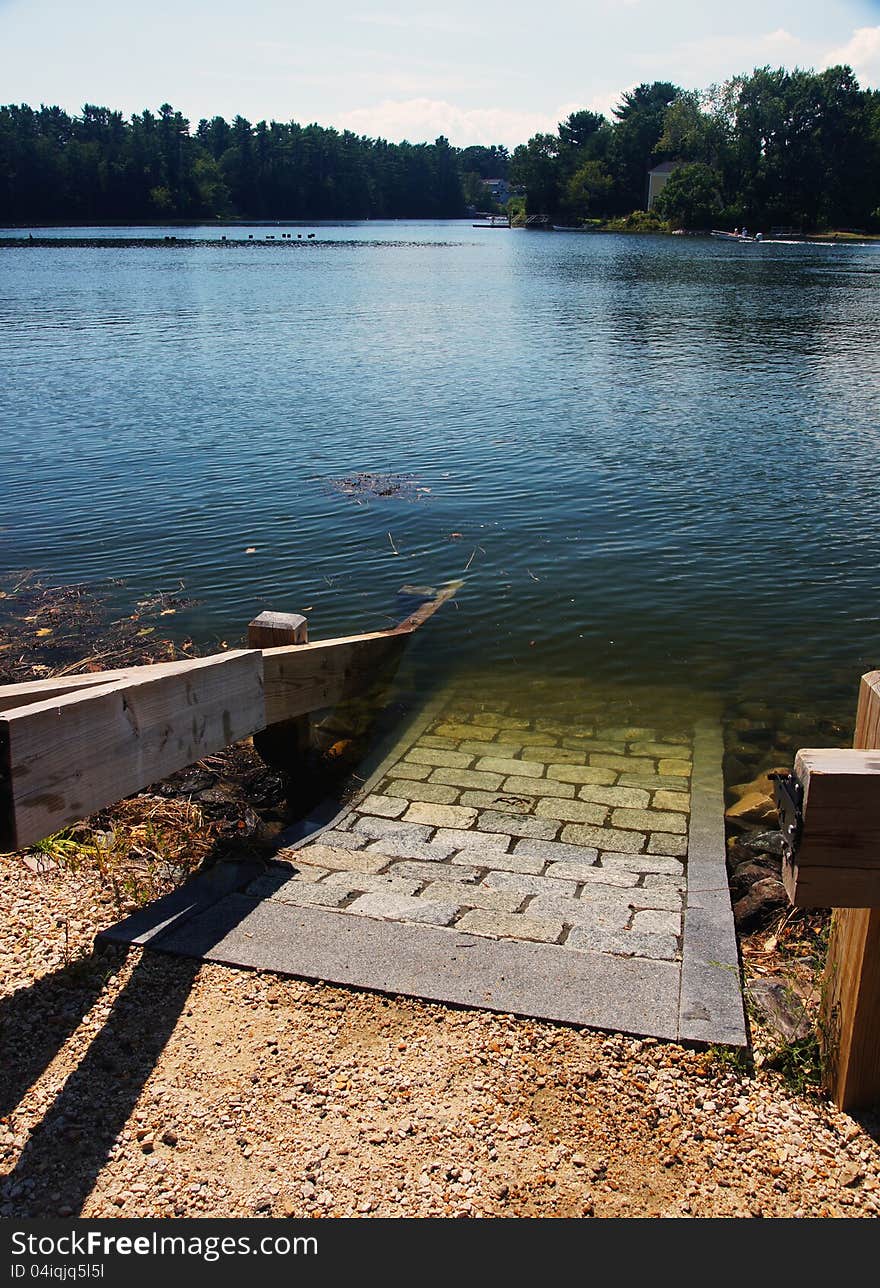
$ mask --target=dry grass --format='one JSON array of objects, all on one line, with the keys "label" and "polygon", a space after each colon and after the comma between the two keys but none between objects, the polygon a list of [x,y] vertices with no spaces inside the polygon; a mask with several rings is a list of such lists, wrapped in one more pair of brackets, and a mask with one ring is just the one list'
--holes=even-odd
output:
[{"label": "dry grass", "polygon": [[194,873],[215,850],[218,838],[218,826],[205,819],[202,809],[189,800],[146,795],[124,801],[85,822],[46,839],[33,849],[37,854],[72,872],[95,871],[112,891],[117,908],[124,909],[143,905],[172,889]]}]

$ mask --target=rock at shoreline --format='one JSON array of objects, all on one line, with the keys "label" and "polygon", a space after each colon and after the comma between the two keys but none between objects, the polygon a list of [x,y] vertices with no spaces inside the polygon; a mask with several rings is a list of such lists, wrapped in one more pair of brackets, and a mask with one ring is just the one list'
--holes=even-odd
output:
[{"label": "rock at shoreline", "polygon": [[788,900],[784,887],[778,877],[767,877],[754,883],[745,895],[734,903],[733,908],[734,919],[738,931],[742,933],[750,933],[762,927],[779,909],[788,905]]},{"label": "rock at shoreline", "polygon": [[768,880],[780,883],[780,873],[767,864],[755,862],[748,862],[739,865],[730,879],[730,887],[734,901],[744,898],[758,882]]},{"label": "rock at shoreline", "polygon": [[774,783],[770,775],[778,773],[787,774],[790,768],[782,765],[758,774],[752,781],[736,784],[729,788],[729,793],[739,800],[754,793],[773,798]]},{"label": "rock at shoreline", "polygon": [[758,1011],[762,1020],[789,1042],[802,1040],[810,1032],[810,1021],[802,1000],[782,977],[770,977],[750,981],[747,992],[749,999]]},{"label": "rock at shoreline", "polygon": [[737,839],[737,843],[758,854],[771,854],[781,858],[784,852],[783,834],[779,831],[765,831],[741,835]]},{"label": "rock at shoreline", "polygon": [[724,812],[727,822],[739,828],[745,828],[755,824],[775,825],[779,821],[773,797],[757,790],[744,795]]}]

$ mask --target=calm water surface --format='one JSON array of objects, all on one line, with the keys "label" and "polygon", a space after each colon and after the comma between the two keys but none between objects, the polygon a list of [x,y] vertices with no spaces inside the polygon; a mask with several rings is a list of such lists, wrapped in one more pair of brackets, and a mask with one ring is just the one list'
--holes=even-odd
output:
[{"label": "calm water surface", "polygon": [[[39,568],[47,578],[67,581],[125,579],[124,601],[183,582],[199,606],[168,621],[205,641],[235,638],[261,608],[308,611],[313,637],[387,625],[400,584],[466,579],[455,608],[445,609],[418,643],[430,684],[455,666],[520,686],[573,676],[618,689],[634,681],[649,690],[774,702],[792,711],[816,704],[851,718],[859,672],[880,663],[880,345],[880,246],[735,246],[703,239],[481,231],[467,223],[309,225],[315,240],[266,245],[266,228],[224,229],[233,245],[186,246],[185,239],[221,238],[218,230],[103,230],[95,236],[178,236],[179,245],[154,248],[0,248],[0,463],[4,570]],[[333,483],[360,470],[406,476],[405,496],[379,499],[341,493]]]}]

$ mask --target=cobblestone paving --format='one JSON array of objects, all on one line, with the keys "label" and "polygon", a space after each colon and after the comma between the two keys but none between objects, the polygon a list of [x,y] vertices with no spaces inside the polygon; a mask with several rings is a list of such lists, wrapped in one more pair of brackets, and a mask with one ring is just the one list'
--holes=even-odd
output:
[{"label": "cobblestone paving", "polygon": [[491,711],[451,705],[383,769],[370,791],[310,844],[278,853],[292,867],[278,868],[252,882],[246,893],[303,908],[324,908],[375,919],[449,927],[490,938],[559,945],[563,951],[679,962],[681,958],[693,744],[693,730],[598,723],[583,727],[520,715],[500,702]]}]

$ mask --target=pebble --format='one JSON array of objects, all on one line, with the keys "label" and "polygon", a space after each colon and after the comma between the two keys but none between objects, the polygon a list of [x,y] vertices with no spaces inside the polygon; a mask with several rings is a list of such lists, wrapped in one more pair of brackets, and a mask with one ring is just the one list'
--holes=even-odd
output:
[{"label": "pebble", "polygon": [[7,1084],[21,1089],[0,1128],[6,1183],[0,1182],[0,1217],[41,1217],[450,1216],[864,1216],[880,1215],[880,1151],[877,1119],[844,1116],[818,1096],[796,1095],[768,1065],[750,1073],[676,1044],[564,1028],[541,1022],[340,988],[130,951],[92,955],[94,933],[119,917],[111,895],[93,874],[58,871],[38,874],[10,857],[0,859],[0,897],[10,914],[0,928],[0,980],[12,1042],[3,1063]]}]

